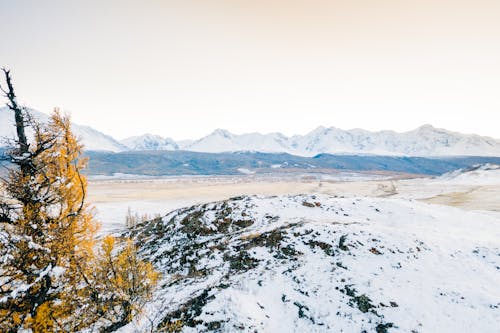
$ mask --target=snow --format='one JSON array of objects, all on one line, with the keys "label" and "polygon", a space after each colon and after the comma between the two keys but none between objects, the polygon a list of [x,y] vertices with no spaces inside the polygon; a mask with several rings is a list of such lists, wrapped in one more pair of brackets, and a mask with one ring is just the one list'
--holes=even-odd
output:
[{"label": "snow", "polygon": [[237,171],[243,174],[249,175],[254,174],[255,174],[255,171],[250,170],[246,168],[238,168]]},{"label": "snow", "polygon": [[488,164],[478,165],[466,170],[462,169],[456,170],[445,174],[435,179],[435,182],[453,185],[500,185],[500,165]]},{"label": "snow", "polygon": [[55,266],[57,267],[53,267],[50,273],[50,275],[56,278],[57,278],[61,277],[64,273],[66,269],[65,268],[60,266]]},{"label": "snow", "polygon": [[[337,198],[329,196],[301,195],[270,197],[246,197],[171,212],[158,224],[171,231],[150,234],[148,225],[138,229],[134,235],[141,244],[141,253],[152,261],[163,274],[164,284],[155,297],[155,304],[164,304],[163,315],[207,291],[206,303],[192,319],[199,324],[184,327],[183,332],[198,332],[207,328],[209,323],[218,323],[222,332],[240,331],[245,332],[347,332],[374,331],[380,325],[385,325],[389,332],[455,332],[459,331],[496,332],[500,321],[500,288],[500,218],[491,215],[403,199],[371,198]],[[182,232],[182,221],[193,212],[211,233],[190,238]],[[252,225],[241,228],[232,225],[227,232],[219,233],[218,214],[226,211],[224,218],[234,221],[251,219]],[[256,266],[239,270],[231,268],[227,259],[242,253],[249,254]],[[261,236],[273,232],[282,232],[282,237],[271,244],[259,240]],[[139,318],[121,332],[147,327],[147,321]],[[194,264],[197,271],[209,270],[207,275],[191,276],[189,266]],[[368,299],[368,309],[358,304]],[[293,249],[292,254],[281,249]],[[178,282],[172,283],[175,275]]]}]

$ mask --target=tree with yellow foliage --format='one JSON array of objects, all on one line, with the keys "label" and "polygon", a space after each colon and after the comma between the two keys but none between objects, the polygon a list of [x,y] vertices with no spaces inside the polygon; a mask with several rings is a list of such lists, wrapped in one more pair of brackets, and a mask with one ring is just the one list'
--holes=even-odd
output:
[{"label": "tree with yellow foliage", "polygon": [[93,287],[99,290],[96,302],[95,314],[102,317],[102,321],[108,325],[100,331],[105,332],[111,332],[131,321],[134,316],[139,313],[145,302],[151,295],[159,277],[158,273],[154,270],[152,265],[139,259],[137,255],[137,250],[132,241],[126,240],[122,247],[117,248],[117,240],[111,236],[106,236],[103,241],[100,248],[97,252],[96,261],[97,269],[93,271],[92,278],[94,280]]},{"label": "tree with yellow foliage", "polygon": [[[82,147],[72,133],[70,120],[56,110],[52,115],[48,124],[42,125],[30,117],[29,112],[17,104],[9,71],[3,69],[8,89],[2,89],[8,100],[7,106],[14,112],[17,136],[6,155],[12,166],[1,185],[7,195],[0,200],[0,332],[17,332],[25,329],[34,332],[73,332],[94,326],[103,332],[109,332],[128,323],[139,307],[150,295],[158,277],[151,266],[137,258],[135,246],[129,242],[120,248],[116,246],[113,238],[104,238],[100,251],[95,239],[95,233],[98,227],[85,200],[87,183],[85,177],[80,173],[87,161],[81,157]],[[29,141],[26,129],[30,130],[29,136],[34,139]]]}]

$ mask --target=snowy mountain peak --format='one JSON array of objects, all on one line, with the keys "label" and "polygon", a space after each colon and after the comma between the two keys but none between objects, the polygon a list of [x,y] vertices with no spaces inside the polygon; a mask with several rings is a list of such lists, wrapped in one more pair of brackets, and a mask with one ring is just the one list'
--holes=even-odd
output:
[{"label": "snowy mountain peak", "polygon": [[179,148],[178,144],[173,140],[169,138],[163,138],[162,136],[150,134],[150,133],[139,136],[135,136],[127,138],[120,142],[129,148],[129,149],[134,150],[178,150]]},{"label": "snowy mountain peak", "polygon": [[216,136],[221,136],[221,137],[229,139],[233,137],[233,134],[226,130],[220,128],[215,130],[209,135]]},{"label": "snowy mountain peak", "polygon": [[426,132],[435,131],[436,129],[435,127],[430,124],[425,124],[421,126],[416,129],[417,131]]},{"label": "snowy mountain peak", "polygon": [[234,136],[233,134],[226,130],[222,129],[218,128],[220,129],[216,129],[212,132],[206,136],[194,141],[193,143],[202,140],[220,140],[224,141],[227,140],[231,140]]},{"label": "snowy mountain peak", "polygon": [[289,149],[289,138],[280,133],[273,133],[267,134],[253,133],[237,135],[233,134],[226,130],[218,129],[209,135],[193,142],[185,146],[184,149],[187,150],[203,152],[223,152],[246,151],[271,152],[287,152]]}]

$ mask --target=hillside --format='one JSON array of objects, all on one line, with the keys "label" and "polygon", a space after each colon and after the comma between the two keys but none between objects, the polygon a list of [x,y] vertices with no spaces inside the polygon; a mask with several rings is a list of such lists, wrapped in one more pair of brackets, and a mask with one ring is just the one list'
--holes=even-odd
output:
[{"label": "hillside", "polygon": [[[118,174],[133,176],[219,175],[288,174],[320,173],[325,174],[340,171],[379,172],[426,175],[439,175],[459,169],[468,169],[477,164],[483,164],[487,163],[500,164],[500,157],[444,157],[436,158],[362,155],[336,155],[322,154],[311,158],[282,154],[241,152],[233,153],[204,153],[181,151],[128,151],[115,153],[107,151],[86,151],[84,155],[89,158],[89,167],[83,171],[88,175],[96,175],[111,176]],[[5,148],[0,147],[0,157],[4,152]],[[0,159],[0,164],[6,163]]]},{"label": "hillside", "polygon": [[479,163],[500,163],[500,157],[444,157],[436,158],[358,155],[335,155],[323,154],[312,157],[304,157],[281,153],[257,153],[247,152],[225,153],[205,153],[182,151],[130,151],[118,153],[87,151],[86,155],[90,158],[88,172],[90,174],[111,175],[115,173],[158,176],[177,175],[223,175],[265,173],[300,172],[329,172],[333,170],[374,171],[383,171],[416,174],[438,175],[461,168],[467,168]]},{"label": "hillside", "polygon": [[163,274],[161,286],[144,315],[126,327],[121,332],[145,331],[150,325],[163,327],[182,322],[183,332],[357,332],[496,332],[500,318],[500,293],[497,283],[500,272],[500,219],[485,214],[397,199],[351,198],[301,195],[274,197],[243,197],[176,210],[162,218],[138,226],[129,233],[140,247],[141,254],[153,263]]}]

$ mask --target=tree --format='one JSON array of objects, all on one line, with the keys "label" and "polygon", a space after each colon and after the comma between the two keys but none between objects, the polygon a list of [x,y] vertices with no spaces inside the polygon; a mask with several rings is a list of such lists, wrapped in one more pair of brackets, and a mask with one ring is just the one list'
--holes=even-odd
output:
[{"label": "tree", "polygon": [[[90,208],[85,202],[87,182],[81,172],[87,161],[81,157],[82,146],[72,133],[70,120],[56,109],[47,124],[41,124],[32,118],[26,108],[20,107],[17,101],[9,71],[4,69],[7,88],[1,88],[8,100],[7,106],[14,112],[17,138],[12,141],[7,155],[12,165],[1,185],[6,193],[0,204],[0,332],[16,332],[27,329],[36,332],[76,331],[94,325],[104,331],[111,326],[115,328],[125,325],[129,320],[135,306],[149,296],[158,276],[150,265],[143,262],[136,257],[135,248],[128,244],[118,250],[113,246],[111,252],[94,251],[98,246],[94,236],[99,225],[94,221]],[[102,295],[112,295],[111,300],[126,299],[130,302],[130,309],[124,309],[125,317],[108,316],[112,311],[116,311],[117,303],[107,308]],[[137,275],[121,275],[119,283],[101,283],[102,279],[124,269],[137,270]],[[131,287],[128,282],[138,277],[145,277],[143,288]],[[101,265],[103,253],[113,265]],[[135,259],[133,263],[125,262],[122,258],[124,254]],[[107,248],[109,241],[104,241],[102,246]],[[95,273],[92,267],[100,267]],[[134,295],[128,298],[122,295]]]},{"label": "tree", "polygon": [[[83,210],[83,191],[74,191],[70,197],[65,197],[63,188],[75,182],[74,177],[66,177],[72,172],[77,174],[78,163],[71,154],[65,156],[68,162],[65,168],[56,166],[56,161],[49,161],[59,150],[78,150],[79,146],[71,147],[69,142],[63,142],[65,135],[63,125],[64,121],[56,111],[48,127],[42,126],[32,119],[26,109],[18,106],[9,71],[4,70],[8,90],[4,91],[9,102],[8,107],[14,112],[16,124],[17,137],[7,154],[14,167],[10,169],[8,177],[2,182],[8,197],[2,201],[2,222],[0,250],[3,257],[2,266],[0,313],[0,326],[7,331],[14,332],[23,327],[31,327],[37,331],[52,330],[58,306],[51,306],[59,297],[60,286],[64,283],[59,273],[69,268],[65,251],[75,250],[75,246],[68,246],[70,241],[66,237],[76,225],[87,218]],[[29,143],[25,132],[28,127],[33,131],[33,143]],[[80,188],[85,187],[82,179]]]},{"label": "tree", "polygon": [[138,258],[136,248],[132,241],[127,240],[122,248],[117,249],[115,237],[110,236],[106,236],[103,241],[101,247],[98,252],[96,264],[97,269],[93,271],[92,277],[95,281],[94,286],[99,289],[96,312],[109,325],[100,331],[105,332],[111,332],[131,321],[131,320],[141,309],[148,298],[152,296],[153,288],[157,282],[159,275],[153,268],[152,264],[144,262]]}]

